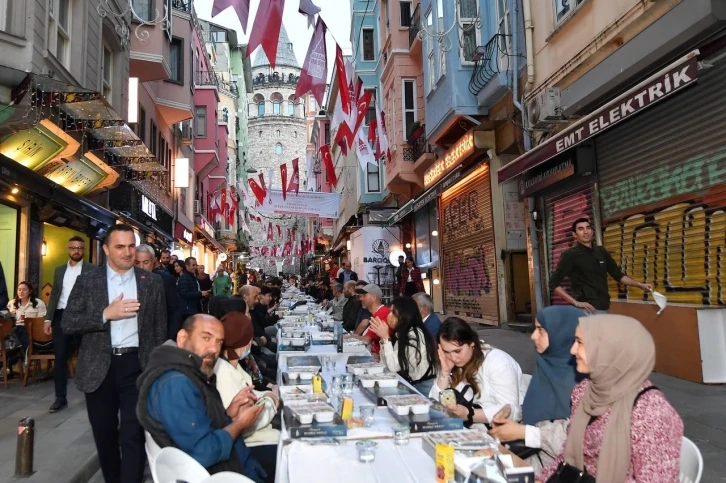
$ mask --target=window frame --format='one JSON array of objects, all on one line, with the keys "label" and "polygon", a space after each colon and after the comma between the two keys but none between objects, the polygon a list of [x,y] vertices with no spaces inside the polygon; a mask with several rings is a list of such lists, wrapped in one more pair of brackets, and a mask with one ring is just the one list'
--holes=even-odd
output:
[{"label": "window frame", "polygon": [[[195,123],[195,138],[207,138],[208,135],[207,130],[208,117],[207,106],[201,106],[197,105],[195,108],[195,117],[194,115]],[[201,118],[204,120],[203,124],[200,124],[199,118]],[[201,109],[204,112],[200,112]]]},{"label": "window frame", "polygon": [[[499,66],[501,69],[502,62],[507,55],[511,53],[511,23],[511,16],[509,8],[509,2],[506,0],[497,0],[496,5],[497,33],[505,36],[503,45],[501,37],[498,43],[499,54],[498,57]],[[503,8],[504,12],[499,11]]]},{"label": "window frame", "polygon": [[559,4],[562,0],[553,0],[553,9],[554,25],[556,29],[559,26],[574,14],[578,9],[586,0],[570,0],[576,4],[568,10],[563,13],[562,16],[559,16],[558,11]]},{"label": "window frame", "polygon": [[[406,117],[407,113],[412,113],[413,117],[412,126],[417,120],[417,95],[416,82],[414,78],[402,78],[401,81],[401,97],[402,101],[401,105],[402,123],[402,132],[405,139],[408,135],[409,125],[407,125]],[[406,85],[409,84],[412,86],[412,95],[413,107],[406,107]]]},{"label": "window frame", "polygon": [[[410,28],[411,26],[412,16],[414,8],[412,0],[399,0],[399,26],[402,28]],[[403,7],[403,3],[408,4],[409,14],[404,25]]]},{"label": "window frame", "polygon": [[[381,173],[382,171],[380,161],[378,164],[366,163],[365,182],[365,190],[366,194],[378,194],[382,192],[382,188],[383,182]],[[379,189],[371,189],[371,181],[374,177],[376,181]],[[370,169],[373,167],[374,169]]]},{"label": "window frame", "polygon": [[[476,48],[482,44],[481,34],[481,30],[476,27],[476,17],[462,17],[461,4],[457,3],[457,8],[459,8],[459,20],[463,26],[473,26],[474,40],[475,44],[471,50],[472,60],[466,60],[465,46],[459,45],[458,49],[461,63],[462,66],[474,66],[475,64],[473,57]],[[472,0],[477,7],[478,12],[478,5],[475,0]]]},{"label": "window frame", "polygon": [[[102,41],[101,52],[101,78],[100,82],[102,94],[111,105],[114,104],[113,100],[114,60],[114,52],[106,41]],[[106,65],[108,59],[108,66]]]},{"label": "window frame", "polygon": [[[135,23],[140,23],[143,21],[147,22],[153,20],[153,16],[152,9],[153,11],[154,0],[148,0],[147,12],[141,12],[134,7],[133,9],[136,15],[132,15],[131,21]],[[146,13],[146,18],[143,18],[139,13]],[[135,2],[135,0],[129,0],[132,6]]]},{"label": "window frame", "polygon": [[[427,37],[426,41],[428,50],[427,59],[428,57],[428,67],[429,73],[428,78],[429,86],[428,93],[435,91],[436,81],[435,52],[435,42],[431,37]],[[431,5],[425,14],[424,19],[427,28],[431,31],[433,24],[433,9]]]},{"label": "window frame", "polygon": [[140,140],[146,145],[146,112],[141,102],[139,102],[138,113],[138,121],[136,124],[136,133]]},{"label": "window frame", "polygon": [[[184,49],[184,38],[172,36],[170,44],[170,55],[169,60],[172,77],[171,77],[165,81],[179,85],[183,85],[185,80]],[[172,64],[172,50],[174,50],[175,46],[178,48],[178,58],[176,68],[175,70]],[[174,78],[175,74],[180,78]]]},{"label": "window frame", "polygon": [[19,38],[26,38],[25,31],[25,25],[26,21],[25,16],[25,4],[18,3],[18,0],[0,0],[0,10],[3,12],[0,15],[0,33]]},{"label": "window frame", "polygon": [[156,124],[153,118],[150,123],[149,149],[156,158],[157,154],[157,148],[158,134],[159,132]]},{"label": "window frame", "polygon": [[[361,43],[362,47],[361,56],[361,61],[366,62],[376,62],[375,41],[375,29],[372,27],[361,27]],[[370,48],[371,58],[366,58],[366,45],[365,36],[366,32],[370,32]]]},{"label": "window frame", "polygon": [[272,103],[272,114],[275,115],[281,115],[281,101],[275,99]]},{"label": "window frame", "polygon": [[[71,59],[69,53],[71,49],[72,37],[73,0],[48,0],[47,43],[49,53],[64,67],[70,70]],[[67,5],[66,14],[66,27],[62,26],[59,18],[61,1]],[[59,53],[58,40],[59,36],[63,38],[64,42],[63,52]]]},{"label": "window frame", "polygon": [[[440,33],[445,31],[444,24],[444,11],[443,0],[437,0],[436,7],[436,31]],[[446,64],[446,52],[439,47],[438,52],[439,67],[438,71],[438,75],[436,78],[437,83],[445,76],[447,71]],[[434,60],[434,66],[436,63]]]},{"label": "window frame", "polygon": [[284,151],[283,148],[282,144],[278,142],[275,146],[275,154],[279,156],[282,156]]}]

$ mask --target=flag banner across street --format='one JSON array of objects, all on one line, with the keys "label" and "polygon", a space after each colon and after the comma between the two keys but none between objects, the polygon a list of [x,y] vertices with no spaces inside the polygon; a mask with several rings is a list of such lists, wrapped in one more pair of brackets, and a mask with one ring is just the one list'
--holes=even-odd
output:
[{"label": "flag banner across street", "polygon": [[331,218],[335,219],[339,216],[340,210],[340,193],[306,192],[300,191],[298,195],[288,196],[284,199],[281,190],[270,190],[264,202],[256,208],[259,213],[318,216],[322,218]]}]

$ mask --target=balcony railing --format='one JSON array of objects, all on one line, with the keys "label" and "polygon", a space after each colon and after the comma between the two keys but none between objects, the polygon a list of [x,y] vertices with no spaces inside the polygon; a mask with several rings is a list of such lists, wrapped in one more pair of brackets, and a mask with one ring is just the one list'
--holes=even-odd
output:
[{"label": "balcony railing", "polygon": [[260,73],[255,77],[253,79],[253,85],[274,84],[285,84],[296,85],[300,77],[291,73],[286,76],[281,74],[277,72],[273,72],[272,74],[266,74]]},{"label": "balcony railing", "polygon": [[195,74],[195,85],[200,86],[215,86],[219,87],[219,81],[218,77],[215,72],[205,71],[196,71]]},{"label": "balcony railing", "polygon": [[420,157],[422,155],[426,153],[433,153],[432,148],[430,143],[428,142],[425,131],[425,125],[422,125],[415,130],[415,137],[410,138],[405,142],[408,144],[403,147],[403,160],[409,162],[416,162]]},{"label": "balcony railing", "polygon": [[420,10],[420,4],[416,6],[412,16],[409,28],[409,47],[411,47],[415,41],[421,29]]},{"label": "balcony railing", "polygon": [[172,0],[171,5],[172,3],[172,9],[178,10],[187,13],[191,13],[191,8],[192,0]]},{"label": "balcony railing", "polygon": [[497,33],[488,41],[486,45],[477,47],[474,52],[474,58],[475,64],[469,84],[469,89],[472,94],[476,96],[498,73],[508,71],[511,55],[508,48],[509,36]]},{"label": "balcony railing", "polygon": [[228,82],[224,80],[221,76],[218,76],[219,82],[219,88],[224,91],[225,91],[233,97],[238,97],[239,93],[236,81]]}]

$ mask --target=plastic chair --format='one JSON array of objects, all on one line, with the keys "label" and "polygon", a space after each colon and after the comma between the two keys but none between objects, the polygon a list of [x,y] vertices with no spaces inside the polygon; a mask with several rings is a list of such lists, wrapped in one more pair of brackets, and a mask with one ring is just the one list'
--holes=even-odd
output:
[{"label": "plastic chair", "polygon": [[230,472],[221,472],[215,474],[204,480],[202,483],[254,483],[254,481],[241,474]]},{"label": "plastic chair", "polygon": [[144,431],[145,437],[145,449],[149,466],[151,469],[155,460],[161,450],[160,446],[154,441],[152,437],[148,431]]},{"label": "plastic chair", "polygon": [[8,371],[14,364],[18,363],[18,369],[21,379],[24,379],[24,373],[22,353],[20,346],[11,349],[7,349],[6,340],[13,331],[14,323],[11,319],[0,319],[0,362],[2,362],[2,373],[4,388],[8,389]]},{"label": "plastic chair", "polygon": [[190,456],[184,452],[174,447],[164,447],[158,454],[151,467],[152,477],[155,483],[174,483],[177,481],[183,481],[187,483],[201,483],[206,480],[210,476],[206,469]]},{"label": "plastic chair", "polygon": [[28,377],[32,369],[34,377],[36,377],[36,369],[41,370],[41,361],[55,362],[55,355],[53,349],[53,341],[52,336],[46,335],[44,331],[44,318],[41,317],[25,318],[25,326],[29,340],[27,356],[27,366],[23,380],[23,385],[27,386]]},{"label": "plastic chair", "polygon": [[704,465],[702,456],[698,448],[692,441],[683,436],[682,441],[680,461],[679,482],[682,483],[699,483],[702,477],[703,465]]}]

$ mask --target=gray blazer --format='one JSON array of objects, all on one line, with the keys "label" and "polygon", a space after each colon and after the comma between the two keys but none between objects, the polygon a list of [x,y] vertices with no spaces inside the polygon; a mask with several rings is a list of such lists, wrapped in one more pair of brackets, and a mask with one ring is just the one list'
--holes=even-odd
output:
[{"label": "gray blazer", "polygon": [[[112,352],[110,329],[109,324],[103,322],[103,311],[109,304],[107,278],[107,266],[103,266],[98,269],[79,276],[72,291],[61,322],[63,332],[68,335],[77,334],[83,335],[79,352],[76,376],[76,384],[79,390],[86,393],[94,392],[102,383],[110,367]],[[143,370],[153,349],[165,342],[167,331],[167,320],[163,284],[159,276],[138,268],[134,267],[140,308],[138,313],[139,359]]]},{"label": "gray blazer", "polygon": [[[55,270],[52,289],[47,308],[46,320],[53,322],[54,313],[57,307],[62,290],[64,276],[68,265],[67,263],[56,268]],[[81,274],[85,274],[92,270],[96,269],[99,267],[84,260],[81,266]]]}]

